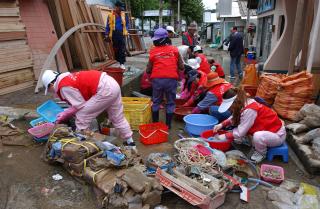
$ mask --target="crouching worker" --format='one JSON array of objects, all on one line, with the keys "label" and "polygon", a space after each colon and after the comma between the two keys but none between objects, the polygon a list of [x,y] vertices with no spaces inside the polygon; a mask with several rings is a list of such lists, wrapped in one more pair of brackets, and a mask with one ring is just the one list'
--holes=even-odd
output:
[{"label": "crouching worker", "polygon": [[223,102],[219,108],[219,112],[223,112],[229,109],[232,113],[232,116],[228,119],[214,127],[214,131],[217,131],[224,127],[231,125],[236,126],[231,132],[219,136],[220,139],[233,139],[237,143],[242,143],[245,135],[253,135],[252,143],[254,151],[250,159],[259,163],[266,157],[267,149],[269,147],[281,146],[284,143],[286,136],[285,126],[274,111],[270,108],[264,105],[259,103],[253,99],[248,99],[244,90],[240,89],[229,89],[223,96]]},{"label": "crouching worker", "polygon": [[105,111],[107,112],[109,119],[116,128],[109,131],[115,135],[119,134],[121,138],[126,140],[123,144],[130,146],[136,146],[132,138],[132,132],[128,123],[123,114],[123,107],[121,97],[121,91],[119,85],[114,79],[103,72],[93,70],[70,73],[69,72],[60,74],[50,70],[46,70],[43,74],[42,81],[45,87],[45,94],[47,94],[48,89],[54,91],[61,100],[65,101],[72,106],[66,109],[62,113],[58,114],[56,123],[61,123],[67,120],[73,116],[77,119],[75,121],[77,130],[81,131],[84,130],[88,130],[92,121],[101,113]]},{"label": "crouching worker", "polygon": [[166,97],[166,123],[169,128],[171,128],[171,120],[172,120],[175,107],[175,103],[177,86],[179,75],[178,69],[184,70],[183,62],[180,55],[177,47],[168,44],[168,40],[169,40],[167,31],[163,28],[159,28],[154,32],[153,42],[155,47],[150,50],[150,55],[148,64],[146,69],[147,73],[151,74],[150,78],[152,83],[152,87],[153,91],[152,98],[153,103],[152,108],[152,114],[153,122],[159,122],[159,112],[160,106],[163,100],[164,94]]},{"label": "crouching worker", "polygon": [[207,80],[205,85],[204,86],[206,89],[206,93],[205,97],[201,100],[193,110],[192,112],[195,113],[200,113],[206,111],[209,107],[209,113],[220,121],[222,121],[230,117],[231,113],[228,111],[221,113],[218,112],[219,105],[221,104],[223,94],[231,88],[232,88],[232,84],[229,83],[222,78],[220,78],[216,72],[212,72],[207,75]]}]

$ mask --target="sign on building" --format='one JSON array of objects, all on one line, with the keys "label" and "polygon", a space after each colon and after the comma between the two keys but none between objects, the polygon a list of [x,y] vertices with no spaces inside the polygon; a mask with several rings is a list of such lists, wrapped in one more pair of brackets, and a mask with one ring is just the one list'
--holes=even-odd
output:
[{"label": "sign on building", "polygon": [[232,13],[232,0],[219,0],[218,4],[218,8],[219,14],[220,16],[227,15],[231,15]]},{"label": "sign on building", "polygon": [[[147,10],[143,12],[145,18],[146,17],[158,17],[160,13],[160,11],[158,10]],[[172,13],[171,10],[163,10],[162,15],[165,16],[171,16]]]}]

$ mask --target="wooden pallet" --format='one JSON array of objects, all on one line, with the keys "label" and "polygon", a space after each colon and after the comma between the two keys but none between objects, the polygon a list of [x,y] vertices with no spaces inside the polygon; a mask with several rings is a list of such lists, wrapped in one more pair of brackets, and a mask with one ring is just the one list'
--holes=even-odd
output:
[{"label": "wooden pallet", "polygon": [[31,86],[34,84],[34,80],[33,63],[31,50],[27,43],[26,38],[26,29],[24,25],[21,20],[19,6],[19,2],[16,0],[4,0],[0,2],[0,72],[0,95],[14,92]]},{"label": "wooden pallet", "polygon": [[[106,43],[104,39],[103,30],[95,26],[88,26],[83,30],[78,31],[66,41],[63,47],[63,52],[70,70],[74,68],[81,69],[89,69],[93,67],[93,63],[98,62],[104,62],[113,59],[113,55],[110,51],[110,43]],[[86,3],[85,0],[54,0],[47,3],[52,14],[52,18],[59,37],[60,37],[68,30],[79,24],[86,23],[100,23],[96,20],[97,16]]]}]

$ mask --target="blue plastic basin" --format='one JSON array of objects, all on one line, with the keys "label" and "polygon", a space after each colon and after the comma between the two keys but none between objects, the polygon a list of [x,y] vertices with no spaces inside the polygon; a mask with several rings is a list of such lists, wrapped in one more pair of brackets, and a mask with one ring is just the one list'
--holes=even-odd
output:
[{"label": "blue plastic basin", "polygon": [[192,114],[185,116],[183,119],[186,124],[185,126],[185,130],[193,135],[200,136],[201,133],[207,130],[213,129],[214,125],[218,124],[218,120],[214,117],[209,115],[203,114]]},{"label": "blue plastic basin", "polygon": [[62,108],[57,104],[53,101],[51,100],[49,100],[37,108],[37,110],[38,114],[46,120],[53,123],[56,121],[56,118],[59,113],[63,112],[63,108]]}]

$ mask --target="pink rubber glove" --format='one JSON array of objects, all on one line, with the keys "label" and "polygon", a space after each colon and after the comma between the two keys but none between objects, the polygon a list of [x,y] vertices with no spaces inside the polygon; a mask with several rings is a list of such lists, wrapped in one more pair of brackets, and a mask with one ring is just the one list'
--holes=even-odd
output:
[{"label": "pink rubber glove", "polygon": [[57,115],[57,118],[56,123],[58,123],[58,124],[63,122],[67,120],[75,114],[78,110],[76,109],[77,108],[72,107],[65,109],[65,110]]},{"label": "pink rubber glove", "polygon": [[201,111],[199,107],[195,107],[194,109],[193,107],[192,114],[197,114],[201,113]]}]

